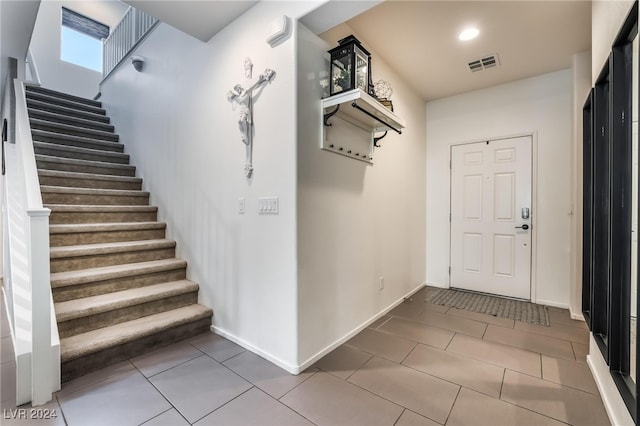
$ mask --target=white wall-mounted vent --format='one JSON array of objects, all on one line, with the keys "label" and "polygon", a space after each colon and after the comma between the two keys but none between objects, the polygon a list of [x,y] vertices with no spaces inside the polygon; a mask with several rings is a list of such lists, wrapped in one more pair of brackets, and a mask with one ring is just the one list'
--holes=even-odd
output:
[{"label": "white wall-mounted vent", "polygon": [[490,54],[492,55],[487,55],[475,60],[468,62],[468,66],[471,72],[476,72],[487,69],[499,66],[500,64],[499,59],[497,54]]}]

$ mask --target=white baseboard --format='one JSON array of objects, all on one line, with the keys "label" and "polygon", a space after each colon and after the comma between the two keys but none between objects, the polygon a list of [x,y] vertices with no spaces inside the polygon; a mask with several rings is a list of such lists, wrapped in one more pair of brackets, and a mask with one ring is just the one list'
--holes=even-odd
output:
[{"label": "white baseboard", "polygon": [[535,303],[542,305],[544,305],[558,308],[563,309],[569,309],[569,305],[567,304],[560,303],[553,301],[549,301],[538,299],[537,299]]},{"label": "white baseboard", "polygon": [[595,381],[611,424],[618,426],[634,425],[635,424],[609,372],[609,368],[601,354],[597,344],[590,332],[589,345],[589,354],[587,357],[587,362]]},{"label": "white baseboard", "polygon": [[342,344],[349,340],[371,324],[399,305],[406,299],[424,287],[427,283],[422,283],[379,313],[362,323],[347,334],[324,348],[320,351],[299,365],[295,365],[285,361],[261,349],[223,329],[212,325],[211,331],[231,341],[264,358],[294,375],[298,375],[326,355]]},{"label": "white baseboard", "polygon": [[577,313],[572,310],[570,306],[569,309],[571,319],[580,321],[585,322],[586,322],[582,313],[580,312]]},{"label": "white baseboard", "polygon": [[415,288],[380,312],[364,322],[347,334],[326,347],[305,361],[300,366],[300,371],[303,371],[312,365],[326,355],[359,333],[368,326],[383,316],[403,302],[407,298],[411,296],[424,287],[427,283],[421,283]]},{"label": "white baseboard", "polygon": [[235,343],[256,354],[289,372],[295,375],[299,374],[302,370],[297,366],[282,360],[268,353],[246,341],[223,329],[212,325],[211,327],[211,331]]}]

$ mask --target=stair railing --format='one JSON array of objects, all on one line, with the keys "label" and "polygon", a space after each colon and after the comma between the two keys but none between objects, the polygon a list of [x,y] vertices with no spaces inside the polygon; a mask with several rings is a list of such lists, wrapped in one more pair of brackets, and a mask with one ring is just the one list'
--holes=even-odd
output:
[{"label": "stair railing", "polygon": [[103,41],[103,79],[106,79],[111,72],[120,64],[137,45],[158,23],[158,19],[144,12],[133,7],[129,7],[122,19],[115,27],[108,37]]},{"label": "stair railing", "polygon": [[29,402],[34,406],[43,404],[51,400],[53,392],[60,389],[60,345],[50,284],[49,235],[49,221],[50,209],[43,207],[27,108],[24,82],[14,78],[13,85],[4,93],[14,93],[13,116],[15,124],[14,140],[3,144],[6,161],[6,171],[3,181],[3,263],[5,295],[16,361],[16,404],[20,405]]},{"label": "stair railing", "polygon": [[26,68],[28,80],[26,82],[29,84],[40,86],[41,82],[39,74],[35,60],[30,49],[29,48],[27,55],[26,64]]}]

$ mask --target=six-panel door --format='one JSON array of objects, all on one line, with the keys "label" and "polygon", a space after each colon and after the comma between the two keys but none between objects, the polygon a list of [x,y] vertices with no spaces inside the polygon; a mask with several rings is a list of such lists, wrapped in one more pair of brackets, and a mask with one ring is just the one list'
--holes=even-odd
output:
[{"label": "six-panel door", "polygon": [[531,266],[531,157],[531,136],[452,146],[451,181],[451,271],[450,286],[453,287],[525,299],[530,299]]}]

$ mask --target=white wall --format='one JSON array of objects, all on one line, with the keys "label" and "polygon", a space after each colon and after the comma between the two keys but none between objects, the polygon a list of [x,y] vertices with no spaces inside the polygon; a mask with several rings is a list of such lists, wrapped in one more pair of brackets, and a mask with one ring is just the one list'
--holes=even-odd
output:
[{"label": "white wall", "polygon": [[573,130],[571,164],[572,211],[571,224],[571,259],[570,314],[575,319],[584,319],[582,315],[582,253],[583,199],[582,194],[583,130],[583,107],[591,87],[591,52],[587,51],[573,55],[572,62],[572,98]]},{"label": "white wall", "polygon": [[[291,371],[297,370],[296,141],[296,102],[295,33],[284,43],[272,49],[265,41],[271,22],[284,13],[294,17],[307,5],[293,2],[261,2],[205,43],[163,24],[159,25],[135,52],[146,59],[144,71],[137,73],[130,64],[119,68],[102,84],[103,101],[140,176],[144,179],[144,189],[151,191],[151,203],[160,207],[160,219],[168,223],[168,237],[178,241],[178,255],[189,262],[188,277],[200,284],[199,302],[214,309],[214,325],[216,330]],[[246,86],[243,64],[248,55],[254,63],[254,79],[269,66],[278,73],[254,103],[254,177],[248,182],[244,175],[245,150],[238,128],[238,113],[227,100],[226,93],[238,83]],[[265,196],[279,196],[280,215],[258,215],[258,199]],[[238,200],[242,196],[246,201],[246,214],[238,214]]]},{"label": "white wall", "polygon": [[99,92],[99,84],[102,78],[102,73],[67,62],[60,59],[61,23],[61,8],[64,7],[91,18],[108,26],[112,29],[121,19],[128,7],[123,2],[112,0],[78,1],[67,1],[45,0],[41,3],[30,46],[40,77],[42,86],[48,88],[92,99]]},{"label": "white wall", "polygon": [[[390,82],[394,91],[392,98],[396,114],[406,120],[407,126],[401,136],[391,132],[379,143],[383,146],[374,151],[374,166],[320,149],[321,123],[320,100],[323,92],[318,80],[329,72],[326,52],[337,39],[353,33],[345,24],[323,35],[323,39],[333,41],[325,43],[300,24],[298,43],[298,231],[298,283],[299,359],[304,366],[340,342],[358,328],[425,282],[425,136],[425,104],[384,62],[381,57],[373,53],[373,80],[384,79]],[[384,276],[384,290],[379,290],[379,276]]]},{"label": "white wall", "polygon": [[26,59],[27,52],[40,4],[39,0],[32,1],[0,1],[0,92],[4,92],[6,89],[4,85],[7,77],[8,69],[8,62],[10,57],[15,58],[22,62]]},{"label": "white wall", "polygon": [[[318,74],[326,71],[324,42],[302,26],[299,38],[297,24],[290,39],[273,49],[264,42],[271,22],[283,13],[295,18],[313,5],[293,2],[261,2],[205,44],[162,23],[135,52],[146,59],[144,71],[137,74],[130,65],[117,69],[102,85],[103,100],[147,190],[151,191],[151,202],[160,207],[160,219],[168,222],[168,237],[178,241],[178,255],[189,262],[188,277],[201,284],[200,302],[213,308],[215,330],[293,372],[312,357],[424,283],[425,211],[425,105],[385,65],[376,63],[376,78],[388,78],[393,83],[395,109],[410,123],[402,136],[389,135],[377,153],[374,167],[319,150],[320,128]],[[237,125],[237,115],[225,95],[236,83],[244,83],[243,66],[245,56],[253,58],[255,76],[270,66],[278,75],[255,102],[254,177],[250,182],[243,175],[244,151]],[[265,196],[279,196],[280,215],[257,214],[257,198]],[[246,199],[246,214],[237,214],[239,197]],[[385,291],[378,291],[378,276],[385,275]]]},{"label": "white wall", "polygon": [[592,83],[595,83],[598,76],[609,55],[614,40],[622,24],[633,4],[634,0],[602,0],[592,2]]},{"label": "white wall", "polygon": [[537,211],[532,212],[535,216],[537,243],[534,248],[537,265],[533,273],[536,279],[535,300],[539,303],[569,307],[570,256],[570,219],[571,193],[572,91],[571,70],[564,70],[427,103],[427,281],[430,285],[448,287],[449,243],[449,162],[451,145],[506,136],[536,133],[537,149],[533,156],[537,159],[537,174],[534,168],[534,176],[537,187]]}]

